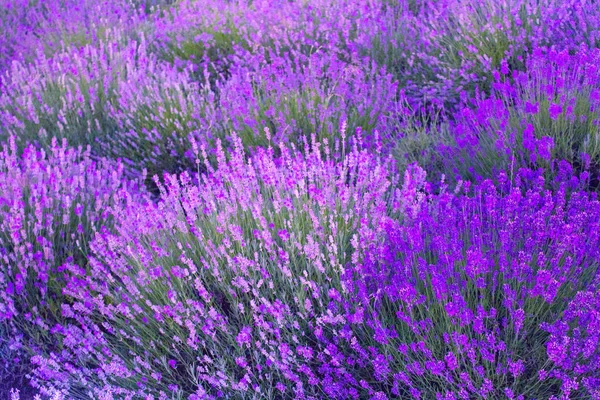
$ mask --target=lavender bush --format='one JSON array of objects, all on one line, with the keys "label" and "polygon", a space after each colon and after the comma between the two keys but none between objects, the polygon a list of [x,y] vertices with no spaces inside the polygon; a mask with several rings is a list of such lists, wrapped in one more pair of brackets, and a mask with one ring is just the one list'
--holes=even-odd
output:
[{"label": "lavender bush", "polygon": [[565,174],[564,169],[574,169],[593,189],[598,187],[600,152],[598,129],[598,72],[595,64],[599,54],[597,50],[587,52],[584,48],[574,56],[565,51],[544,51],[540,49],[531,56],[527,64],[527,72],[495,73],[492,96],[473,99],[473,107],[465,107],[454,115],[454,121],[435,119],[432,124],[412,116],[396,128],[393,134],[403,138],[394,144],[396,157],[404,163],[418,161],[438,177],[442,174],[474,180],[494,177],[501,171],[516,171],[523,167],[544,169],[551,182]]},{"label": "lavender bush", "polygon": [[599,7],[595,0],[175,0],[0,0],[0,259],[0,399],[74,399],[506,399],[525,400],[600,399],[600,203],[600,146],[598,128]]},{"label": "lavender bush", "polygon": [[49,58],[40,54],[35,64],[14,63],[0,95],[1,115],[7,135],[14,135],[20,147],[32,142],[48,147],[54,138],[66,139],[73,145],[91,145],[94,156],[110,156],[123,159],[126,164],[139,173],[145,168],[152,175],[166,170],[172,172],[194,163],[184,156],[189,147],[189,138],[195,138],[199,141],[207,138],[213,113],[210,92],[204,99],[201,86],[190,81],[187,74],[157,61],[148,51],[145,42],[129,42],[122,32],[115,31],[109,40],[98,46],[86,45],[76,52],[64,51]]},{"label": "lavender bush", "polygon": [[57,1],[3,0],[0,4],[0,24],[3,34],[1,39],[0,71],[10,67],[12,61],[32,61],[40,51],[48,56],[67,48],[79,48],[87,44],[96,43],[104,37],[107,31],[127,28],[129,33],[134,34],[128,28],[137,27],[144,21],[140,12],[140,6],[128,1],[81,1],[65,0]]},{"label": "lavender bush", "polygon": [[2,380],[20,379],[26,374],[30,355],[60,351],[61,344],[54,335],[63,320],[61,308],[67,300],[63,295],[63,289],[68,283],[75,284],[71,277],[86,270],[89,244],[95,233],[112,223],[111,207],[124,203],[135,192],[133,186],[123,179],[123,165],[106,161],[101,163],[91,161],[89,151],[75,150],[54,141],[48,154],[31,146],[27,147],[22,156],[17,156],[15,141],[11,139],[0,155],[0,335],[0,349],[6,357],[2,357]]},{"label": "lavender bush", "polygon": [[367,261],[346,270],[346,280],[352,302],[350,309],[356,326],[346,340],[347,347],[358,340],[357,355],[376,357],[372,366],[376,380],[395,396],[422,398],[597,398],[600,349],[596,328],[598,321],[597,308],[599,254],[596,213],[600,210],[596,197],[584,192],[574,192],[567,198],[565,185],[554,193],[544,189],[543,176],[521,169],[517,185],[522,178],[528,188],[511,186],[506,176],[499,187],[489,181],[473,186],[461,181],[454,192],[445,191],[436,195],[430,194],[423,170],[417,168],[407,175],[410,191],[405,191],[404,198],[409,201],[402,219],[386,227],[387,240],[369,253]]},{"label": "lavender bush", "polygon": [[[386,219],[386,197],[393,179],[386,173],[385,163],[356,147],[340,160],[321,157],[317,143],[305,157],[284,147],[280,159],[272,159],[272,148],[246,161],[238,138],[235,152],[229,162],[219,151],[219,166],[194,185],[188,175],[167,177],[159,203],[143,205],[137,212],[124,214],[117,224],[118,234],[99,234],[91,246],[96,255],[90,263],[90,276],[78,276],[87,285],[67,289],[76,302],[71,306],[64,306],[63,311],[81,323],[83,332],[97,332],[98,347],[78,349],[76,357],[97,361],[98,366],[88,371],[97,378],[96,390],[130,395],[150,394],[160,397],[195,395],[200,398],[225,393],[242,396],[314,393],[307,380],[313,373],[310,360],[326,348],[311,344],[323,335],[330,335],[330,323],[342,320],[328,309],[329,298],[343,292],[340,275],[348,262],[357,261],[368,244],[378,238],[382,219]],[[44,359],[35,373],[37,382],[44,387],[67,390],[73,382],[43,381],[48,376],[76,375],[62,367],[59,359],[52,363]],[[307,371],[300,376],[298,368]]]}]

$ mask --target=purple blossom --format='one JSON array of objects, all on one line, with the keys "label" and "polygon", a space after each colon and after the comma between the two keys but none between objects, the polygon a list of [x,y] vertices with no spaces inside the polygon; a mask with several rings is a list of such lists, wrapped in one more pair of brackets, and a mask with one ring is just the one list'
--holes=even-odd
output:
[{"label": "purple blossom", "polygon": [[525,104],[525,112],[531,114],[537,114],[539,111],[539,105],[536,101],[536,103],[531,103],[528,101],[526,101]]},{"label": "purple blossom", "polygon": [[551,119],[556,120],[561,113],[562,115],[563,110],[562,106],[559,104],[551,103],[548,109],[549,114]]},{"label": "purple blossom", "polygon": [[[0,155],[0,359],[0,381],[33,386],[45,397],[193,399],[256,397],[359,399],[414,398],[418,399],[531,398],[600,398],[600,277],[600,204],[598,200],[600,145],[597,134],[600,91],[599,9],[594,2],[577,2],[508,0],[503,2],[462,0],[403,2],[362,0],[178,1],[5,0],[0,7],[0,139],[5,147]],[[152,189],[147,195],[137,180]]]}]

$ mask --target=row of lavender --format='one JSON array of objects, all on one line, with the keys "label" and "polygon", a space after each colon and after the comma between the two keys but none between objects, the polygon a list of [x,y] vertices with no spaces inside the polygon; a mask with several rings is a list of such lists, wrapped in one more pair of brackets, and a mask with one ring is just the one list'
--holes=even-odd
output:
[{"label": "row of lavender", "polygon": [[44,396],[82,398],[241,398],[600,399],[600,202],[595,198],[600,184],[600,95],[599,6],[593,2],[513,0],[481,2],[417,0],[198,1],[62,1],[1,0],[0,82],[0,285],[0,381],[33,386]]}]

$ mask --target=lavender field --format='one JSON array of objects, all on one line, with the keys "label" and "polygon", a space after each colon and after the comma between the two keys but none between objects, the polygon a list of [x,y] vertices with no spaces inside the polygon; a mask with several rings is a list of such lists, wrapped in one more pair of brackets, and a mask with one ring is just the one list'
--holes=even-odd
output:
[{"label": "lavender field", "polygon": [[597,0],[0,0],[0,400],[141,399],[245,399],[600,400],[600,5]]}]

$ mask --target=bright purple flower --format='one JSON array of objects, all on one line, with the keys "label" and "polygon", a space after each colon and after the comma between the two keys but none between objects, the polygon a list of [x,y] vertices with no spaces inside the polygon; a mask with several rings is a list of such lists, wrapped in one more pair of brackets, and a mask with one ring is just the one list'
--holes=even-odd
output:
[{"label": "bright purple flower", "polygon": [[561,105],[555,103],[551,103],[548,109],[549,113],[551,119],[556,120],[558,117],[563,111],[563,109]]},{"label": "bright purple flower", "polygon": [[514,393],[510,388],[506,388],[505,387],[504,392],[508,399],[513,400],[514,398]]},{"label": "bright purple flower", "polygon": [[458,363],[455,354],[452,352],[448,352],[448,354],[446,354],[445,359],[446,364],[449,370],[454,371],[457,367],[458,369]]},{"label": "bright purple flower", "polygon": [[537,114],[539,111],[539,103],[532,103],[528,101],[526,101],[525,106],[525,112],[529,114]]},{"label": "bright purple flower", "polygon": [[537,146],[538,152],[539,157],[549,162],[551,161],[552,157],[552,151],[554,147],[554,142],[553,137],[545,136],[540,138],[537,142]]},{"label": "bright purple flower", "polygon": [[281,392],[282,393],[284,393],[286,389],[286,386],[281,382],[277,382],[275,386],[277,390]]},{"label": "bright purple flower", "polygon": [[524,370],[524,365],[523,360],[519,360],[515,362],[513,362],[509,360],[508,362],[509,366],[509,370],[515,379],[516,378],[521,375]]},{"label": "bright purple flower", "polygon": [[413,387],[412,386],[409,390],[409,392],[414,399],[421,399],[421,393],[417,388]]},{"label": "bright purple flower", "polygon": [[513,322],[515,326],[515,333],[518,335],[521,330],[522,329],[525,318],[525,314],[524,309],[520,308],[513,313]]},{"label": "bright purple flower", "polygon": [[373,394],[370,399],[373,400],[388,400],[388,398],[385,394],[384,392],[377,392]]},{"label": "bright purple flower", "polygon": [[252,338],[251,336],[252,332],[251,328],[247,326],[246,326],[241,329],[236,338],[238,345],[242,346],[245,344],[249,344]]},{"label": "bright purple flower", "polygon": [[380,381],[384,381],[391,372],[388,361],[384,355],[380,354],[373,359],[372,363],[375,374],[376,379]]}]

